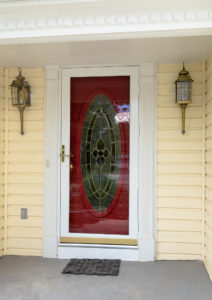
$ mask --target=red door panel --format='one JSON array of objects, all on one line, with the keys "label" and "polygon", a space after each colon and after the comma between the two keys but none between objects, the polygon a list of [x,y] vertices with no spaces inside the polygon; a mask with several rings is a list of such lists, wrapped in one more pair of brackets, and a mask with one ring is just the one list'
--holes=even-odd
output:
[{"label": "red door panel", "polygon": [[73,233],[120,234],[127,235],[129,232],[129,108],[129,92],[130,80],[129,76],[119,76],[117,77],[97,77],[71,78],[71,136],[70,147],[72,156],[71,163],[73,167],[70,171],[70,208],[69,231]]}]

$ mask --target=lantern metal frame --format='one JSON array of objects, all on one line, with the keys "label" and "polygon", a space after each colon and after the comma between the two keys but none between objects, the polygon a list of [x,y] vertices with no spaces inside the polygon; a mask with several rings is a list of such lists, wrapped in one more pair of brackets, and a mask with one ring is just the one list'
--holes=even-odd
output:
[{"label": "lantern metal frame", "polygon": [[31,88],[28,82],[26,81],[24,76],[22,76],[22,68],[19,67],[18,70],[19,74],[10,86],[11,88],[11,93],[12,105],[13,107],[17,107],[20,113],[21,130],[20,133],[22,135],[24,134],[23,123],[24,123],[23,116],[25,108],[31,106],[31,102],[30,95],[31,95],[30,88]]},{"label": "lantern metal frame", "polygon": [[[176,103],[178,103],[180,105],[182,113],[182,134],[185,134],[185,117],[187,105],[191,103],[192,102],[191,97],[191,84],[193,81],[189,73],[185,68],[184,64],[183,62],[183,67],[181,71],[179,72],[177,80],[175,81],[176,89]],[[182,86],[182,84],[180,87],[179,83],[185,83],[187,86],[187,94],[186,100],[184,97],[180,98],[180,94],[182,97],[182,93],[180,93],[180,90],[185,89],[185,85]]]}]

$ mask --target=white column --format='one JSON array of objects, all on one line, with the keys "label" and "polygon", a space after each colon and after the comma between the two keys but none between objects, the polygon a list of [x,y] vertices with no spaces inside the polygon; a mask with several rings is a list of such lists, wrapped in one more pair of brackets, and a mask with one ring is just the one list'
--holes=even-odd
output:
[{"label": "white column", "polygon": [[156,153],[157,145],[157,72],[157,68],[156,64],[142,64],[139,69],[140,86],[139,107],[139,122],[140,130],[139,147],[140,151],[139,165],[140,169],[139,174],[139,245],[139,259],[142,261],[150,261],[154,260],[155,256],[156,230],[156,196],[157,186],[156,182],[157,174],[157,166],[156,162],[157,152]]},{"label": "white column", "polygon": [[53,258],[57,257],[57,206],[59,194],[58,182],[59,166],[59,129],[60,115],[59,94],[58,90],[59,70],[58,66],[48,66],[45,68],[46,72],[46,84],[45,119],[45,180],[44,203],[44,229],[43,252],[43,256],[46,257]]}]

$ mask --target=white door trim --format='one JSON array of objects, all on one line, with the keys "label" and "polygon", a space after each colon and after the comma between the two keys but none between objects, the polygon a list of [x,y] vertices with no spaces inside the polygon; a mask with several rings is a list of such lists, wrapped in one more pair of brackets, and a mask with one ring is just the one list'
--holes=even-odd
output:
[{"label": "white door trim", "polygon": [[156,239],[157,233],[156,229],[157,223],[157,72],[157,64],[140,64],[140,96],[139,103],[140,101],[139,114],[140,130],[139,149],[140,157],[139,161],[140,167],[139,181],[140,179],[139,190],[139,222],[140,220],[139,241],[140,248],[139,255],[139,260],[144,261],[150,261],[154,260],[156,252]]},{"label": "white door trim", "polygon": [[61,109],[59,91],[59,66],[48,66],[45,68],[46,74],[46,84],[45,119],[45,160],[44,205],[44,226],[43,249],[43,256],[52,258],[57,257],[57,229],[58,205],[60,197],[60,188],[58,183],[60,176],[59,160],[60,154],[59,150],[60,140],[60,126],[61,120],[60,111]]},{"label": "white door trim", "polygon": [[[154,260],[155,254],[156,226],[156,156],[157,143],[156,140],[157,124],[157,94],[156,96],[157,69],[156,64],[149,64],[143,64],[139,66],[140,95],[139,98],[139,127],[140,131],[139,142],[139,160],[138,165],[143,166],[140,170],[139,175],[139,188],[138,192],[139,202],[138,212],[139,226],[139,242],[138,247],[134,248],[128,247],[128,250],[123,247],[102,247],[98,249],[98,257],[105,257],[105,252],[109,258],[119,255],[121,259],[148,261]],[[60,162],[61,128],[61,99],[60,88],[61,80],[58,80],[59,76],[59,70],[58,66],[48,66],[46,69],[46,92],[45,133],[45,184],[44,207],[44,232],[43,253],[44,257],[59,257],[65,257],[70,254],[67,250],[71,247],[61,247],[58,240],[59,234],[59,228],[58,224],[60,212],[60,189],[59,185],[60,179],[60,171],[59,167]],[[79,249],[85,249],[80,253],[89,253],[93,256],[94,251],[92,250],[95,245],[87,247],[86,245],[72,245],[71,252],[73,256],[79,253]]]}]

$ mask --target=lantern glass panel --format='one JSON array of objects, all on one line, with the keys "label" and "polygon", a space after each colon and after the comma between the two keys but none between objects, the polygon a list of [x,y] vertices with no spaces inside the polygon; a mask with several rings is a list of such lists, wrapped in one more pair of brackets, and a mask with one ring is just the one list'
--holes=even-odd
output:
[{"label": "lantern glass panel", "polygon": [[30,100],[29,87],[24,87],[24,86],[20,88],[19,93],[19,105],[21,105],[25,107],[28,106],[30,106]]},{"label": "lantern glass panel", "polygon": [[25,87],[25,88],[27,92],[26,102],[26,106],[30,106],[31,105],[30,96],[31,95],[30,92],[30,87]]},{"label": "lantern glass panel", "polygon": [[23,88],[22,87],[19,91],[19,104],[21,105],[25,105],[25,97]]},{"label": "lantern glass panel", "polygon": [[191,100],[191,82],[189,81],[183,81],[181,82],[177,82],[177,102],[190,102]]},{"label": "lantern glass panel", "polygon": [[18,87],[12,86],[11,89],[12,103],[13,106],[15,106],[19,104],[19,100],[18,93],[19,95],[18,91]]}]

